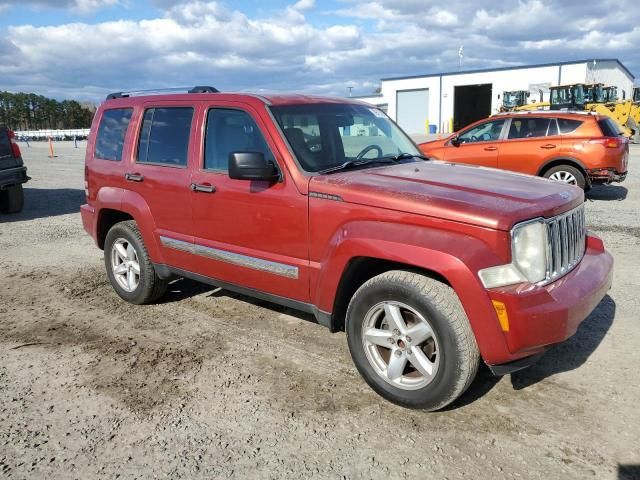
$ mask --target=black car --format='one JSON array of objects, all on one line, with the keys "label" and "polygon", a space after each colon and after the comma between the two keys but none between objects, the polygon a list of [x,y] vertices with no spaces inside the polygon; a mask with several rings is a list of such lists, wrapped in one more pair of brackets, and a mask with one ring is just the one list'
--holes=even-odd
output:
[{"label": "black car", "polygon": [[14,133],[7,128],[0,126],[0,211],[4,213],[16,213],[21,211],[24,203],[24,197],[22,184],[27,182],[30,178],[27,175],[27,168],[24,166],[20,150],[14,139]]}]

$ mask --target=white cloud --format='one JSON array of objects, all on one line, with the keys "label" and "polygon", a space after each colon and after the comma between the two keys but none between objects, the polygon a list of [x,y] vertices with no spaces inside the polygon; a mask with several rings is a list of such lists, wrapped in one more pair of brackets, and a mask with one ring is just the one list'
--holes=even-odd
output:
[{"label": "white cloud", "polygon": [[[610,0],[603,0],[593,8],[579,8],[579,0],[523,0],[508,8],[496,0],[486,0],[479,9],[472,0],[452,0],[438,7],[420,0],[378,0],[368,3],[357,0],[344,0],[341,8],[315,23],[304,16],[307,11],[320,6],[309,0],[301,0],[282,9],[252,16],[233,8],[230,2],[154,0],[163,2],[164,10],[158,17],[139,21],[123,20],[92,24],[80,22],[44,27],[21,25],[0,32],[0,77],[6,89],[35,91],[42,94],[95,99],[108,91],[131,88],[149,88],[173,85],[212,84],[224,90],[268,89],[347,94],[346,85],[355,85],[354,94],[371,93],[381,77],[445,71],[457,68],[459,44],[464,44],[466,68],[478,68],[606,56],[619,58],[633,71],[640,73],[640,11],[628,0],[620,0],[614,9]],[[72,8],[97,8],[119,0],[58,0]],[[618,15],[623,8],[628,14]]]},{"label": "white cloud", "polygon": [[315,0],[298,0],[295,4],[291,5],[294,10],[303,11],[312,9],[315,5]]}]

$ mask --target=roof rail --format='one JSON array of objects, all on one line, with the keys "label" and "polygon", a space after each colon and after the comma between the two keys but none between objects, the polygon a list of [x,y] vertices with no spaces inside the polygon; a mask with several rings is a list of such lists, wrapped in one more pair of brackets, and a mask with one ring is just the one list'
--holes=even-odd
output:
[{"label": "roof rail", "polygon": [[210,86],[196,86],[194,87],[177,87],[153,89],[141,90],[124,91],[111,93],[107,95],[106,100],[109,100],[134,96],[142,96],[156,93],[167,92],[205,93],[218,93],[219,90]]},{"label": "roof rail", "polygon": [[535,110],[510,111],[502,112],[498,112],[493,114],[492,116],[525,115],[529,115],[536,114],[534,115],[545,114],[568,114],[595,115],[598,113],[591,111],[579,110],[561,109],[557,110],[541,109]]}]

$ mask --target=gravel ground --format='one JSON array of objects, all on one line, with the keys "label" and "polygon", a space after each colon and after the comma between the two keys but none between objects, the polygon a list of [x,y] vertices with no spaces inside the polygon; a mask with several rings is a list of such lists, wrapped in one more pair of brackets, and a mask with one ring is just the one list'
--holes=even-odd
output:
[{"label": "gravel ground", "polygon": [[498,379],[483,370],[468,392],[445,412],[427,413],[406,410],[385,402],[367,387],[350,361],[344,333],[332,334],[295,311],[188,281],[176,280],[163,304],[136,307],[120,301],[107,282],[101,253],[82,229],[78,208],[83,201],[83,149],[67,144],[56,144],[57,158],[48,159],[45,143],[22,149],[33,180],[26,187],[26,208],[20,215],[0,217],[0,478],[332,478],[337,479],[456,478],[610,479],[635,477],[640,459],[640,373],[638,313],[640,309],[640,148],[633,147],[629,179],[624,184],[594,188],[587,198],[588,226],[602,236],[617,261],[613,289],[570,340],[551,349],[539,363],[527,370]]}]

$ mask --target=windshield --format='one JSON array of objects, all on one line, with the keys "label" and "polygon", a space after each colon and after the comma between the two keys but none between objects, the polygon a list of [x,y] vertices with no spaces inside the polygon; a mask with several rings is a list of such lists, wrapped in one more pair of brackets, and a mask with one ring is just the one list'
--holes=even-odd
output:
[{"label": "windshield", "polygon": [[378,108],[352,104],[326,104],[303,104],[271,107],[272,112],[303,169],[310,172],[318,172],[336,167],[350,161],[365,161],[370,160],[372,165],[375,159],[396,157],[403,153],[420,156],[420,152],[410,138]]}]

